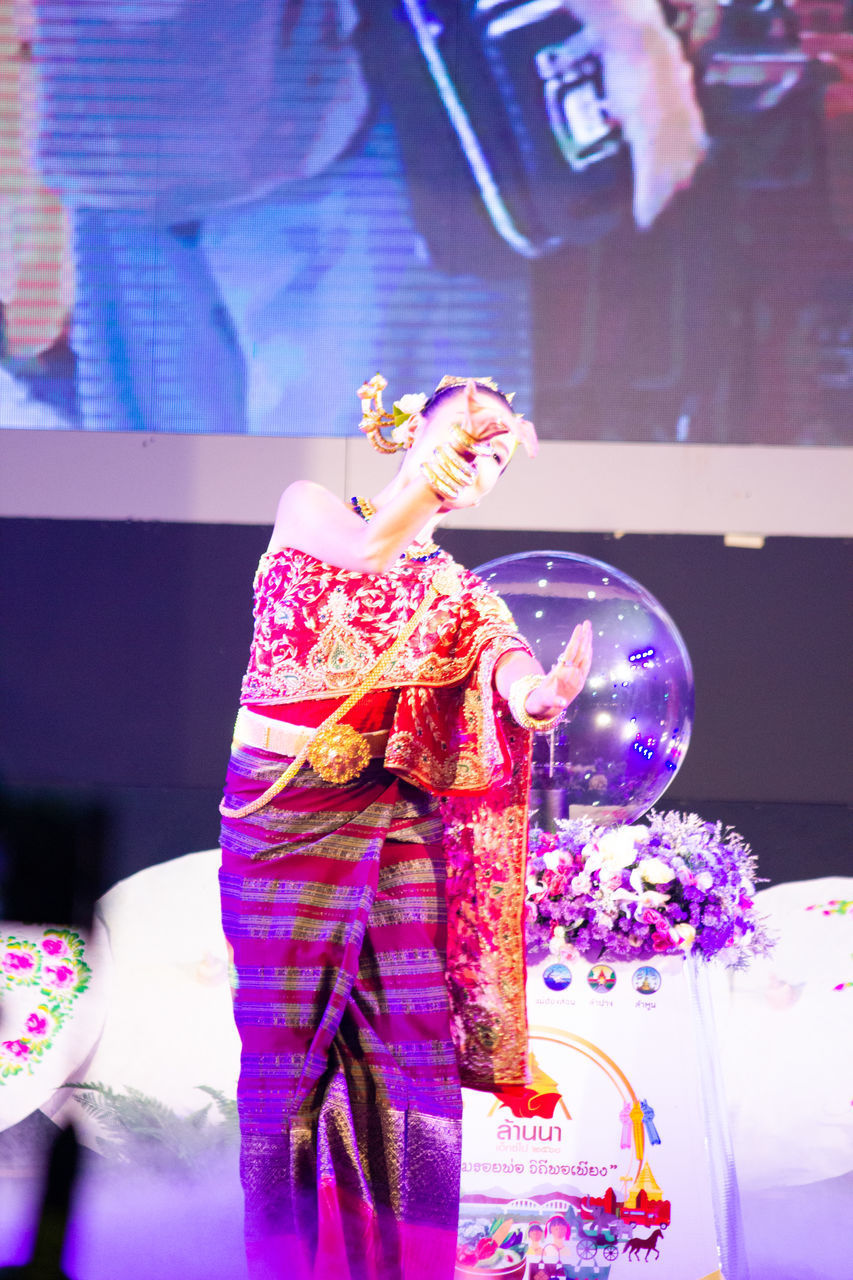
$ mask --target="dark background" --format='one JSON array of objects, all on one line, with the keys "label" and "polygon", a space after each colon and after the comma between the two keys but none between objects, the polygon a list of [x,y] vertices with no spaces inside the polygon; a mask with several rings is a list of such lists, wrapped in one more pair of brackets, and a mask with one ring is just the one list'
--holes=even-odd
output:
[{"label": "dark background", "polygon": [[[9,519],[0,521],[0,725],[0,802],[8,806],[64,803],[101,816],[106,832],[99,890],[142,867],[217,844],[219,791],[251,635],[251,588],[255,565],[268,540],[268,529],[254,526]],[[573,551],[603,560],[635,577],[661,601],[681,629],[693,662],[696,682],[696,718],[690,751],[660,807],[688,808],[736,826],[759,853],[761,873],[773,881],[849,873],[850,756],[845,713],[849,703],[850,547],[840,539],[773,538],[760,551],[726,548],[719,537],[478,531],[443,531],[442,544],[469,567],[515,551],[552,549]]]}]

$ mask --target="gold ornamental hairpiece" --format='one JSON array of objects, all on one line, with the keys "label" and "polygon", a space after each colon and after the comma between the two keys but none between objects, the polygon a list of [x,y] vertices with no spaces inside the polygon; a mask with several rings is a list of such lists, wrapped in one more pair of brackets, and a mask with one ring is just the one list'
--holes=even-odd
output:
[{"label": "gold ornamental hairpiece", "polygon": [[359,387],[357,394],[362,403],[362,414],[359,428],[367,437],[375,449],[382,453],[390,454],[398,451],[403,445],[383,435],[383,431],[394,427],[394,414],[385,409],[382,400],[382,394],[388,385],[386,379],[378,373]]}]

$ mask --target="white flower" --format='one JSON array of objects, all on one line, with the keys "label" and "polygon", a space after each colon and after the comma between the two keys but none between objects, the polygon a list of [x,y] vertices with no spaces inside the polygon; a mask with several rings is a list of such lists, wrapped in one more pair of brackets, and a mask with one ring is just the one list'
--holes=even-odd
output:
[{"label": "white flower", "polygon": [[666,884],[671,882],[675,876],[673,869],[661,859],[654,857],[641,859],[637,867],[643,880],[648,884]]},{"label": "white flower", "polygon": [[557,848],[547,850],[542,856],[547,870],[552,871],[556,871],[563,860],[562,852]]},{"label": "white flower", "polygon": [[709,871],[702,871],[696,876],[695,883],[697,888],[704,893],[710,890],[714,882],[713,877]]},{"label": "white flower", "polygon": [[605,892],[611,892],[622,884],[623,869],[619,867],[604,867],[599,873],[599,889]]},{"label": "white flower", "polygon": [[407,393],[394,402],[394,407],[399,411],[400,415],[408,417],[413,415],[419,413],[426,403],[428,397],[423,393]]},{"label": "white flower", "polygon": [[635,860],[637,834],[634,829],[627,825],[612,828],[586,846],[583,852],[586,859],[586,867],[590,871],[606,868],[611,873],[628,866]]},{"label": "white flower", "polygon": [[591,877],[588,871],[584,870],[574,877],[571,882],[571,890],[575,895],[589,894],[592,887]]},{"label": "white flower", "polygon": [[669,895],[647,888],[648,885],[661,885],[671,883],[675,878],[675,873],[663,860],[656,858],[641,859],[638,866],[630,872],[630,883],[637,897],[638,907],[643,908],[649,907],[656,909],[669,900]]},{"label": "white flower", "polygon": [[644,890],[639,882],[633,878],[638,874],[636,870],[632,873],[631,880],[633,892],[627,889],[618,889],[613,892],[613,898],[620,901],[633,901],[640,910],[647,908],[657,909],[664,905],[669,899],[669,895],[652,890]]},{"label": "white flower", "polygon": [[692,946],[696,932],[694,927],[686,923],[681,923],[670,927],[669,931],[672,938],[681,946],[686,950]]}]

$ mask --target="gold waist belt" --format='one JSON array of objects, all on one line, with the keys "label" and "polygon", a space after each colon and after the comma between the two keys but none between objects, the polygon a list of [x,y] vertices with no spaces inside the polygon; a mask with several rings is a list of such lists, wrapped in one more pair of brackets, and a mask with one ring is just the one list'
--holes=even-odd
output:
[{"label": "gold waist belt", "polygon": [[[285,757],[297,757],[312,741],[318,732],[315,727],[296,725],[258,714],[245,707],[240,707],[235,724],[233,737],[235,743],[266,750]],[[367,743],[371,757],[383,757],[388,738],[388,730],[361,732],[361,736]]]}]

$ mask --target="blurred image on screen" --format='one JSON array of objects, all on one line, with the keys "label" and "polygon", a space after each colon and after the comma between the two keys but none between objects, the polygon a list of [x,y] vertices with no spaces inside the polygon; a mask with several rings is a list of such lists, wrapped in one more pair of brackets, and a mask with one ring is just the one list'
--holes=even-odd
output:
[{"label": "blurred image on screen", "polygon": [[[341,437],[358,431],[357,386],[379,368],[395,394],[430,390],[444,373],[473,368],[514,391],[544,439],[827,445],[849,443],[853,407],[853,11],[847,0],[684,2],[581,0],[575,5],[402,0],[74,0],[0,0],[0,153],[0,427]],[[636,41],[638,14],[652,36]]]}]

